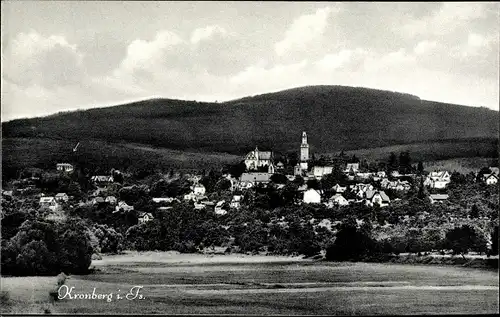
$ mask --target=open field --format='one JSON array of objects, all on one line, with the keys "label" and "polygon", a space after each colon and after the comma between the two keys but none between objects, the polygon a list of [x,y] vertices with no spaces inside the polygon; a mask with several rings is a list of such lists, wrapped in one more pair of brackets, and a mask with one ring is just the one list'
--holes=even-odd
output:
[{"label": "open field", "polygon": [[[498,300],[499,291],[498,272],[456,267],[360,263],[339,263],[321,262],[289,257],[184,254],[148,252],[144,254],[131,253],[121,256],[106,256],[101,260],[93,262],[97,270],[94,274],[83,276],[71,276],[66,282],[67,287],[75,287],[72,294],[85,293],[105,294],[111,298],[109,302],[104,299],[63,299],[51,305],[48,300],[48,291],[56,286],[56,277],[12,278],[2,278],[2,291],[9,291],[9,305],[2,305],[2,312],[22,312],[21,308],[36,304],[48,306],[52,313],[107,313],[218,314],[401,314],[499,313]],[[126,295],[133,286],[143,286],[136,299],[117,299],[117,294]]]},{"label": "open field", "polygon": [[492,166],[493,160],[498,162],[498,158],[469,157],[471,158],[458,158],[445,160],[433,161],[426,162],[424,165],[424,170],[429,172],[437,170],[441,170],[456,171],[462,174],[467,174],[471,172],[477,172],[483,167]]},{"label": "open field", "polygon": [[[456,161],[455,165],[475,166],[475,160],[479,159],[478,165],[481,167],[482,160],[487,160],[489,163],[498,151],[498,139],[463,139],[461,140],[444,140],[432,142],[418,143],[412,143],[382,147],[353,150],[344,152],[348,155],[353,155],[371,161],[387,161],[391,152],[395,152],[398,156],[400,152],[409,151],[411,157],[413,162],[423,161],[424,162],[430,162],[460,158]],[[338,153],[325,153],[329,155],[334,155]]]}]

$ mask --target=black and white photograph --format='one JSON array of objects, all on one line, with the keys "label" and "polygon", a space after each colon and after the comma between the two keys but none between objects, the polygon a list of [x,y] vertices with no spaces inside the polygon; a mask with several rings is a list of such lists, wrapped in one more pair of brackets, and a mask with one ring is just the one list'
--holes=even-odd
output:
[{"label": "black and white photograph", "polygon": [[265,1],[25,1],[1,0],[1,228],[0,316],[55,315],[224,315],[241,316],[340,315],[499,315],[499,217],[500,3],[494,2],[336,2]]}]

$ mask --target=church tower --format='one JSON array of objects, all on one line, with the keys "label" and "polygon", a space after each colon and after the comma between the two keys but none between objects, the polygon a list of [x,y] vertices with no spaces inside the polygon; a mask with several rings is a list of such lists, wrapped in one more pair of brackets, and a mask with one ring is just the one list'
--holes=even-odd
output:
[{"label": "church tower", "polygon": [[309,153],[309,146],[307,140],[307,135],[305,131],[302,134],[302,142],[300,148],[300,165],[302,170],[306,170],[308,169]]}]

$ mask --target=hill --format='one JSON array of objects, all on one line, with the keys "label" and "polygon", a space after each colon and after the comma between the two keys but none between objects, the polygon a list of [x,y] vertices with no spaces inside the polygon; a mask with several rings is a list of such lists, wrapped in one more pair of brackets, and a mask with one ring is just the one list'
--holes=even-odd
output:
[{"label": "hill", "polygon": [[[211,103],[165,99],[154,99],[116,106],[62,113],[45,117],[15,120],[2,123],[3,138],[14,138],[56,140],[74,143],[78,141],[101,142],[108,144],[137,144],[148,147],[157,147],[194,153],[216,152],[241,156],[257,145],[262,149],[271,148],[277,152],[297,151],[302,131],[307,131],[312,153],[325,153],[422,143],[418,148],[425,148],[427,144],[433,143],[433,160],[476,155],[458,153],[439,155],[439,144],[452,142],[473,143],[480,139],[483,146],[480,155],[495,156],[498,150],[498,112],[493,110],[427,101],[412,95],[364,88],[337,86],[312,86],[292,89],[234,100],[222,103]],[[445,146],[447,152],[451,146]]]}]

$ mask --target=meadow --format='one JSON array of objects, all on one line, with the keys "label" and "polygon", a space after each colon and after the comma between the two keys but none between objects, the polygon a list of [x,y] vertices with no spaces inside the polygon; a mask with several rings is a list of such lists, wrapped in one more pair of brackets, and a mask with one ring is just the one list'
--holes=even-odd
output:
[{"label": "meadow", "polygon": [[[112,294],[112,301],[93,299],[64,299],[50,303],[48,292],[56,288],[56,277],[2,277],[2,292],[9,292],[9,298],[2,308],[2,313],[29,313],[38,307],[40,313],[47,308],[53,313],[82,313],[200,314],[345,314],[349,315],[370,314],[455,314],[499,313],[498,300],[499,291],[498,272],[459,267],[386,264],[372,263],[336,263],[303,259],[295,257],[183,254],[160,252],[147,252],[105,257],[92,263],[96,270],[93,274],[82,276],[70,276],[66,281],[67,287],[75,287],[73,293],[91,293],[95,287],[95,294]],[[142,286],[139,293],[126,299],[125,295],[135,286]],[[119,293],[124,299],[116,299]]]}]

